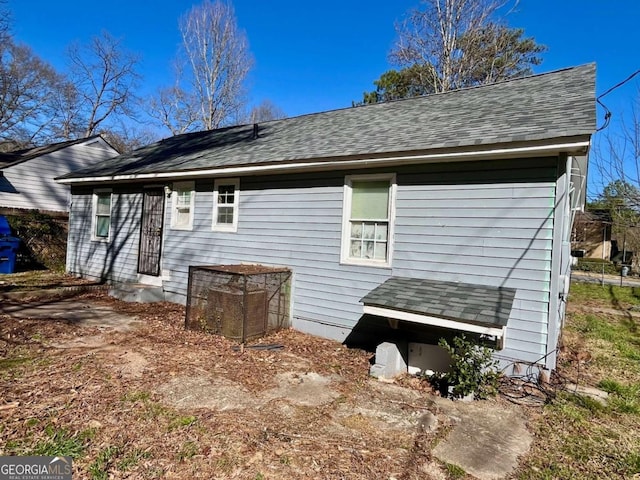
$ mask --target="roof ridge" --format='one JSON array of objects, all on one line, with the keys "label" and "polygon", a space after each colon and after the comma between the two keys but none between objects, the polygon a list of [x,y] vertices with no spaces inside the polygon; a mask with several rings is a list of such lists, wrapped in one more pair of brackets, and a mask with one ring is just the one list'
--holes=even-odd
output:
[{"label": "roof ridge", "polygon": [[211,132],[219,132],[235,128],[249,128],[255,124],[262,125],[286,122],[308,117],[323,115],[346,111],[359,110],[359,109],[381,107],[389,104],[414,101],[421,99],[453,94],[465,91],[494,87],[498,85],[552,75],[567,71],[574,70],[591,66],[595,66],[595,62],[589,62],[584,64],[561,68],[551,71],[506,79],[493,83],[463,87],[456,89],[443,92],[438,92],[411,97],[395,99],[371,104],[344,106],[337,108],[315,112],[303,113],[295,116],[279,119],[275,119],[257,122],[253,122],[231,125],[208,130],[204,130],[192,132],[186,132],[176,135],[165,137],[151,144],[161,143],[173,138],[180,137],[206,135]]},{"label": "roof ridge", "polygon": [[[547,72],[537,73],[520,77],[515,77],[491,83],[479,85],[468,86],[442,92],[436,92],[412,97],[395,99],[371,104],[355,105],[326,110],[318,112],[311,112],[283,119],[271,120],[267,122],[275,122],[291,120],[303,117],[325,114],[342,111],[346,111],[356,109],[368,108],[395,103],[427,98],[432,97],[458,93],[464,91],[493,87],[499,85],[552,75],[567,71],[579,69],[592,66],[595,67],[595,62],[590,62],[584,64],[561,68]],[[261,124],[266,122],[255,122]]]},{"label": "roof ridge", "polygon": [[466,91],[493,87],[509,83],[522,81],[556,74],[567,71],[574,70],[591,66],[596,66],[595,62],[591,62],[589,63],[556,69],[551,71],[528,75],[521,77],[514,77],[490,83],[463,87],[442,92],[436,92],[417,96],[390,100],[373,104],[359,105],[350,108],[370,107],[371,106],[414,100],[419,98],[422,99],[437,96],[448,95]]}]

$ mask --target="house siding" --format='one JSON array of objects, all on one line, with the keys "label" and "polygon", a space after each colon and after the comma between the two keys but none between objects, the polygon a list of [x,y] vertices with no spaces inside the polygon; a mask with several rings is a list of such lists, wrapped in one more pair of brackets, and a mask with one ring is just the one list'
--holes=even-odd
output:
[{"label": "house siding", "polygon": [[507,359],[517,358],[526,361],[536,361],[546,353],[553,231],[554,203],[557,159],[540,159],[518,162],[494,162],[489,169],[487,164],[466,164],[462,166],[438,165],[423,173],[417,171],[398,176],[398,192],[393,275],[513,288],[517,291],[508,325],[506,348],[496,356]]},{"label": "house siding", "polygon": [[104,146],[89,146],[81,144],[76,144],[61,149],[2,169],[2,177],[0,177],[0,206],[14,208],[67,212],[70,199],[69,192],[69,186],[55,182],[54,178],[108,159],[118,155],[116,151]]},{"label": "house siding", "polygon": [[[500,358],[534,362],[545,355],[547,344],[557,158],[425,165],[393,169],[252,177],[241,177],[238,228],[236,233],[212,231],[213,179],[196,181],[195,217],[192,231],[170,230],[170,208],[166,208],[162,265],[164,288],[169,298],[185,301],[189,265],[251,262],[287,266],[294,271],[292,322],[294,328],[342,341],[362,317],[361,297],[393,275],[507,287],[517,290],[508,327],[506,348],[498,353]],[[392,171],[397,174],[394,246],[392,266],[387,268],[340,264],[344,175]],[[90,241],[91,190],[75,189],[71,220],[69,271],[84,274],[133,281],[136,275],[141,193],[122,191],[116,186],[113,191],[121,210],[112,219],[112,224],[122,222],[114,236],[115,246]]]},{"label": "house siding", "polygon": [[67,271],[83,275],[116,282],[137,282],[137,264],[141,213],[143,197],[142,193],[130,187],[113,188],[112,197],[110,237],[108,242],[91,240],[93,188],[74,189],[69,218],[69,231],[67,253]]}]

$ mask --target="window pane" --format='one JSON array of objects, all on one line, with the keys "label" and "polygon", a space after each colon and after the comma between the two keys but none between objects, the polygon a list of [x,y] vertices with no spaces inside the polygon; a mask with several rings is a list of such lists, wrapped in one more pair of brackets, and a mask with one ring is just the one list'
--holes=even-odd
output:
[{"label": "window pane", "polygon": [[351,219],[387,219],[388,215],[389,195],[389,181],[356,181],[352,183],[352,198]]},{"label": "window pane", "polygon": [[233,204],[234,202],[235,185],[218,185],[218,204]]},{"label": "window pane", "polygon": [[374,258],[374,242],[372,241],[364,241],[363,243],[363,247],[362,258],[367,258],[369,259]]},{"label": "window pane", "polygon": [[218,211],[217,222],[219,224],[233,224],[233,207],[218,207]]},{"label": "window pane", "polygon": [[191,198],[191,191],[178,191],[177,194],[177,207],[180,208],[186,208],[186,209],[190,208]]},{"label": "window pane", "polygon": [[375,230],[376,226],[375,223],[366,223],[364,224],[363,225],[363,238],[368,240],[370,239],[374,239]]},{"label": "window pane", "polygon": [[233,204],[234,202],[234,194],[232,193],[219,193],[218,196],[218,204]]},{"label": "window pane", "polygon": [[350,243],[350,256],[354,258],[361,258],[361,241],[359,240],[352,240]]},{"label": "window pane", "polygon": [[175,212],[176,216],[175,221],[175,226],[188,226],[189,224],[190,214],[188,209],[177,209]]},{"label": "window pane", "polygon": [[98,193],[97,196],[96,210],[96,214],[105,215],[109,215],[110,213],[111,193]]},{"label": "window pane", "polygon": [[362,222],[352,222],[351,225],[351,238],[353,238],[357,239],[362,238]]},{"label": "window pane", "polygon": [[96,227],[95,236],[98,237],[107,238],[109,233],[110,216],[96,216]]},{"label": "window pane", "polygon": [[376,243],[375,246],[375,253],[374,258],[378,260],[385,260],[387,255],[387,246],[386,242],[382,242],[384,243]]},{"label": "window pane", "polygon": [[388,239],[388,225],[385,223],[377,223],[376,225],[375,238],[377,240],[387,241]]},{"label": "window pane", "polygon": [[388,232],[388,224],[380,222],[351,222],[351,232],[350,251],[349,256],[353,258],[367,258],[379,260],[386,260],[387,256]]}]

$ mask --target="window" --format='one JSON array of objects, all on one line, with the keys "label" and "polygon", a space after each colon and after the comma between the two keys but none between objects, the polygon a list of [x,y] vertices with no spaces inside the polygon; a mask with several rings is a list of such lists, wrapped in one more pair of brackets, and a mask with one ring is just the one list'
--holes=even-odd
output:
[{"label": "window", "polygon": [[191,230],[193,226],[193,218],[195,194],[194,187],[194,182],[182,182],[178,183],[174,183],[172,195],[172,210],[171,227],[174,229]]},{"label": "window", "polygon": [[215,180],[214,185],[213,225],[213,230],[225,231],[229,231],[233,232],[237,231],[238,210],[239,198],[239,179],[226,179],[224,180]]},{"label": "window", "polygon": [[391,174],[384,175],[352,176],[346,177],[343,219],[343,231],[342,262],[351,263],[389,266],[391,262],[393,223],[393,210],[395,191],[395,175]]},{"label": "window", "polygon": [[110,230],[111,208],[111,190],[95,190],[93,194],[92,240],[105,241],[109,240]]}]

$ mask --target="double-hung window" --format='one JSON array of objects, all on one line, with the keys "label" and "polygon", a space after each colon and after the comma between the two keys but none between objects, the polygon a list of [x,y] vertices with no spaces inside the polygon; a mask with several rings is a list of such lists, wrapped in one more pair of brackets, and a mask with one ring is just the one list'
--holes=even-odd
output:
[{"label": "double-hung window", "polygon": [[223,179],[214,181],[214,187],[213,222],[212,229],[219,231],[229,231],[233,232],[237,231],[239,196],[239,179]]},{"label": "double-hung window", "polygon": [[96,190],[93,192],[92,213],[92,239],[99,241],[108,241],[110,235],[111,213],[111,190]]},{"label": "double-hung window", "polygon": [[172,210],[171,227],[174,229],[187,230],[191,230],[193,226],[194,203],[195,197],[194,182],[179,182],[173,184],[172,201]]},{"label": "double-hung window", "polygon": [[393,229],[393,219],[395,188],[395,174],[380,174],[381,175],[347,176],[345,182],[344,209],[343,213],[342,262],[347,263],[387,266],[391,264]]}]

